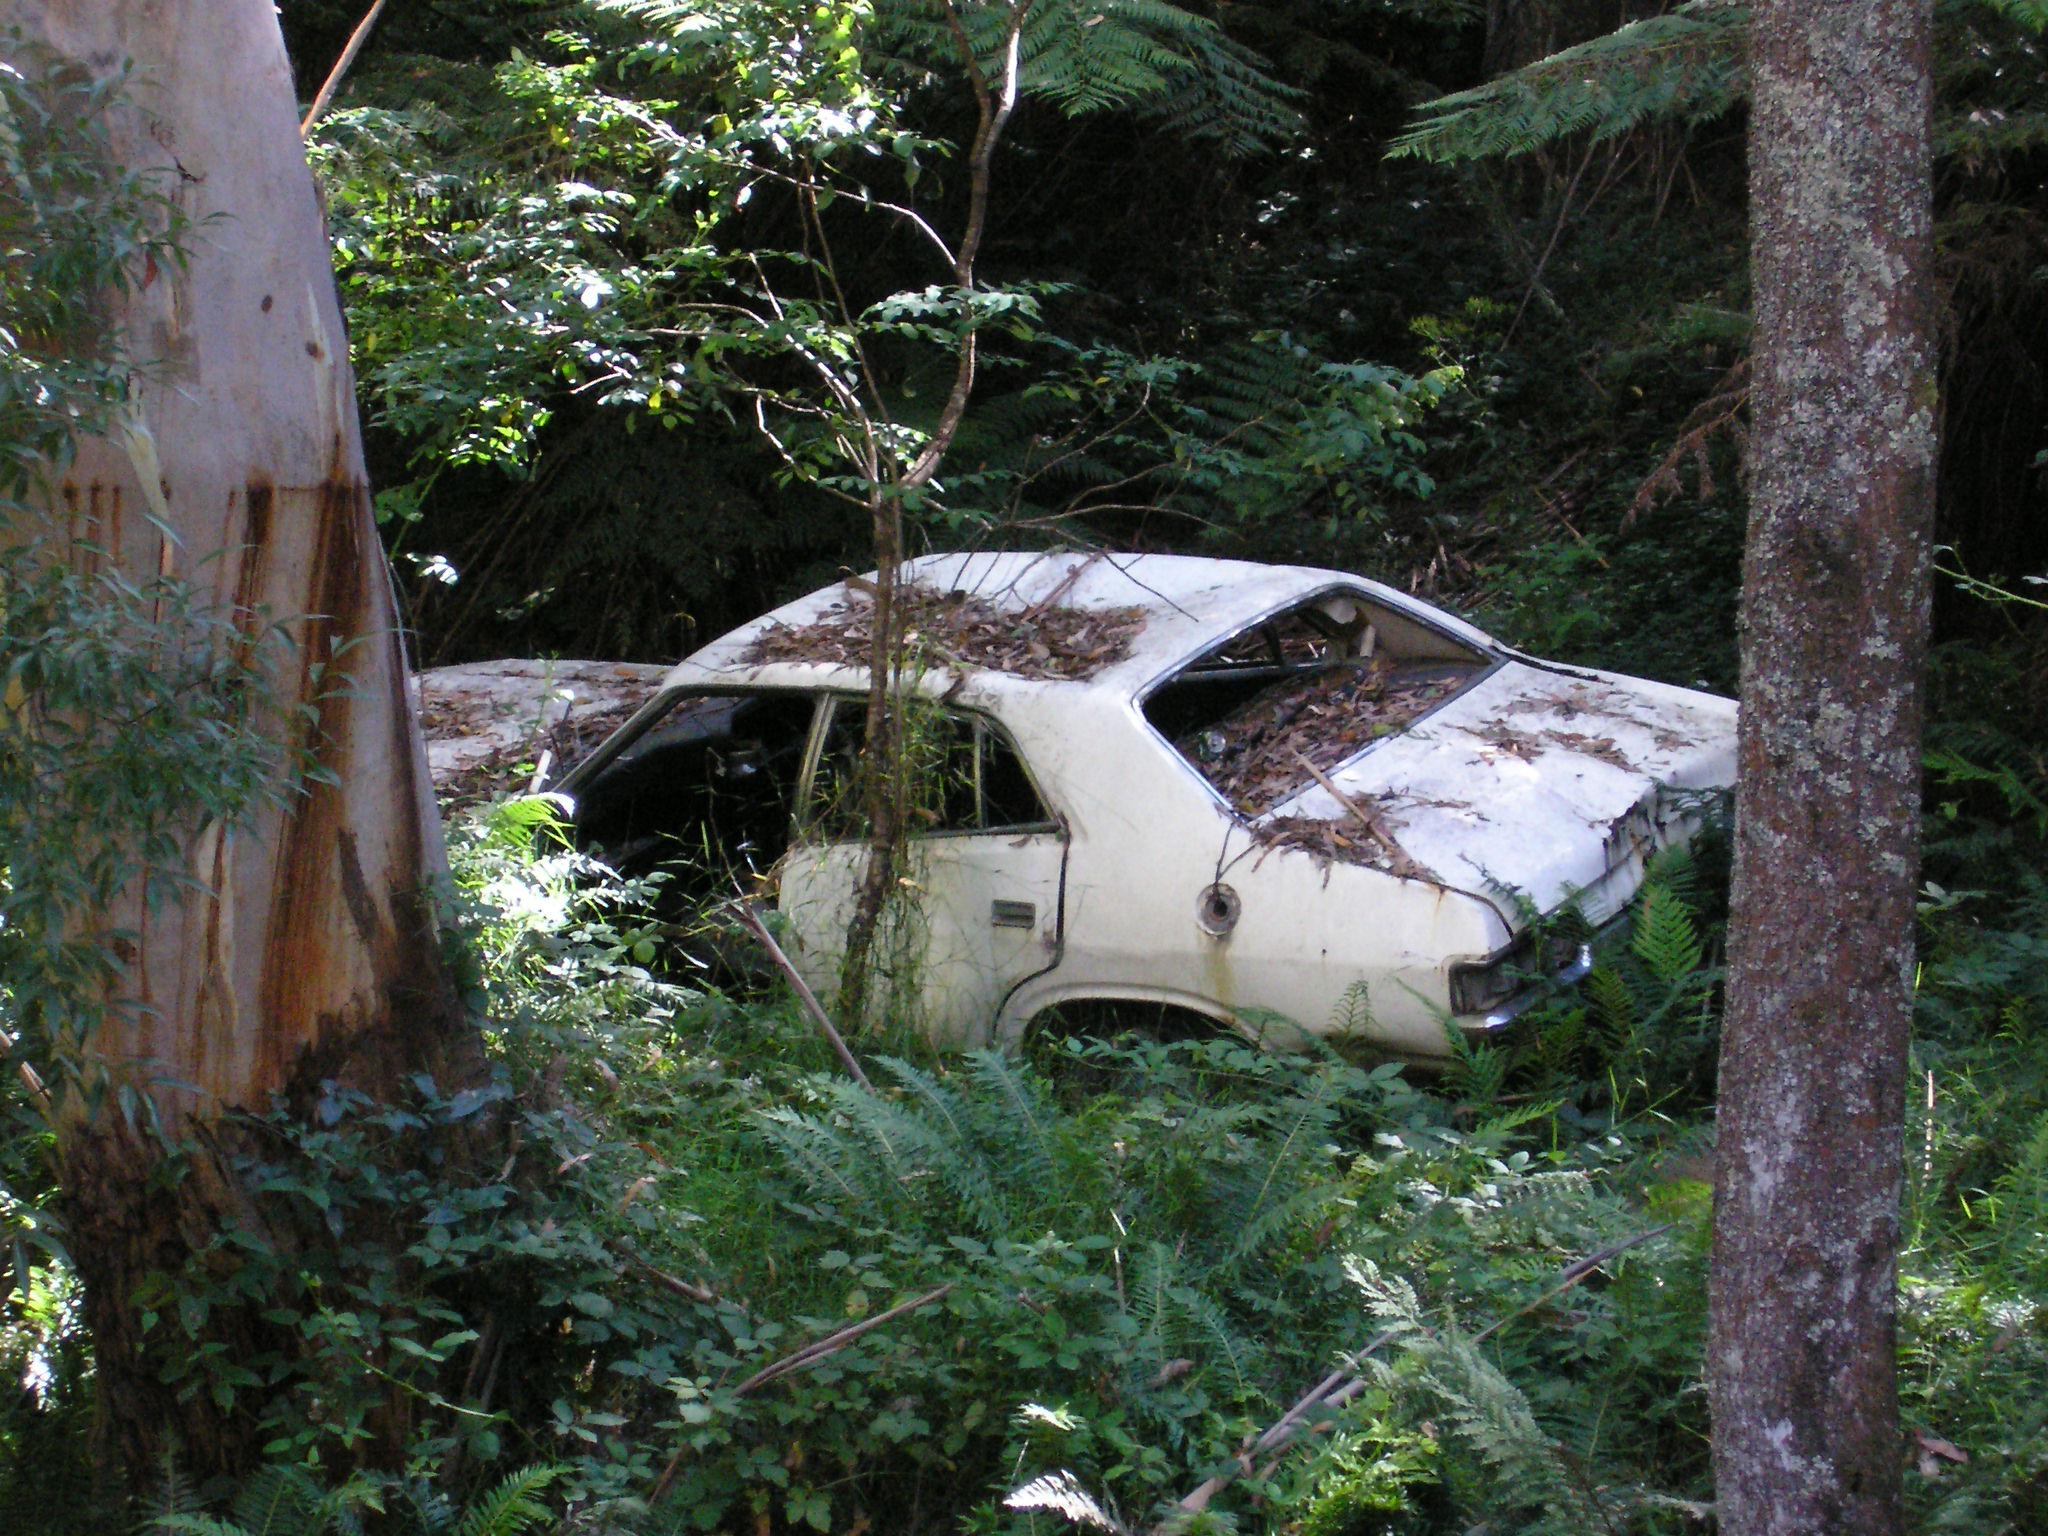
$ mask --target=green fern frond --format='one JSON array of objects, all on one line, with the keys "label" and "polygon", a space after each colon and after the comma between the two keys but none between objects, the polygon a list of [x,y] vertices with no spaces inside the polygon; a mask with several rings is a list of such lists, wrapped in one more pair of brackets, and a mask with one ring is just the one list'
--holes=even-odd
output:
[{"label": "green fern frond", "polygon": [[848,1153],[844,1133],[830,1123],[787,1108],[777,1108],[762,1112],[760,1119],[762,1130],[815,1196],[855,1212],[873,1203],[872,1164]]},{"label": "green fern frond", "polygon": [[1367,1034],[1374,1021],[1367,982],[1361,978],[1346,988],[1332,1014],[1331,1026],[1333,1035],[1340,1038],[1361,1037]]},{"label": "green fern frond", "polygon": [[[1298,130],[1292,91],[1274,79],[1262,58],[1229,39],[1213,21],[1160,0],[1041,0],[1025,13],[1019,41],[1021,94],[1048,101],[1070,115],[1131,109],[1161,121],[1173,131],[1217,139],[1231,152],[1251,152],[1283,142]],[[929,0],[884,0],[875,7],[866,42],[882,63],[914,78],[953,77],[961,71],[959,37],[965,35],[978,70],[987,80],[1000,80],[1014,8],[1001,2],[944,6]]]},{"label": "green fern frond", "polygon": [[1364,1296],[1367,1308],[1384,1329],[1396,1338],[1429,1332],[1418,1295],[1411,1284],[1399,1276],[1386,1273],[1377,1263],[1361,1256],[1346,1254],[1341,1261],[1344,1275]]},{"label": "green fern frond", "polygon": [[1704,965],[1705,951],[1692,910],[1684,900],[1662,882],[1647,883],[1642,892],[1631,935],[1631,949],[1655,979],[1670,989],[1685,985]]},{"label": "green fern frond", "polygon": [[1225,1313],[1211,1298],[1189,1286],[1177,1294],[1184,1313],[1195,1326],[1196,1338],[1208,1348],[1197,1352],[1213,1360],[1219,1357],[1227,1368],[1235,1391],[1240,1397],[1249,1395],[1262,1351],[1233,1327]]},{"label": "green fern frond", "polygon": [[450,1497],[422,1476],[414,1475],[405,1479],[401,1486],[402,1496],[412,1509],[417,1536],[441,1536],[452,1531],[459,1517],[456,1507]]},{"label": "green fern frond", "polygon": [[1474,1145],[1482,1148],[1504,1144],[1523,1126],[1544,1121],[1557,1112],[1561,1105],[1561,1100],[1546,1100],[1511,1106],[1496,1112],[1480,1123],[1471,1134],[1470,1139]]},{"label": "green fern frond", "polygon": [[1582,987],[1592,1007],[1592,1014],[1603,1048],[1611,1055],[1623,1055],[1633,1051],[1642,1010],[1625,975],[1614,965],[1603,964],[1596,967]]},{"label": "green fern frond", "polygon": [[[2001,16],[2032,32],[2038,33],[2048,30],[2048,0],[1966,0],[1966,8],[1981,9]],[[1959,9],[1965,6],[1954,6]]]},{"label": "green fern frond", "polygon": [[1423,104],[1424,121],[1392,143],[1389,153],[1445,162],[1525,154],[1572,134],[1587,133],[1597,140],[1615,137],[1650,121],[1702,122],[1723,113],[1745,97],[1749,88],[1746,55],[1749,10],[1746,0],[1693,0],[1666,15],[1651,17],[1518,69],[1482,86]]},{"label": "green fern frond", "polygon": [[263,1466],[241,1484],[233,1505],[234,1521],[253,1536],[319,1536],[331,1523],[322,1487],[300,1468],[271,1464]]},{"label": "green fern frond", "polygon": [[1263,1149],[1266,1167],[1248,1208],[1237,1218],[1241,1229],[1266,1228],[1268,1198],[1275,1189],[1293,1186],[1304,1163],[1319,1156],[1337,1111],[1337,1091],[1328,1078],[1317,1078],[1308,1093],[1295,1096],[1282,1110],[1278,1138]]},{"label": "green fern frond", "polygon": [[931,1180],[950,1193],[970,1225],[986,1234],[999,1234],[1010,1230],[1010,1212],[1002,1188],[991,1172],[992,1162],[977,1131],[971,1100],[927,1072],[899,1059],[887,1059],[883,1065],[911,1095],[910,1104],[921,1108],[924,1113],[892,1113],[886,1108],[871,1116],[855,1111],[868,1124],[880,1131],[893,1127],[898,1146],[915,1149],[915,1165],[906,1169],[906,1177]]},{"label": "green fern frond", "polygon": [[142,1525],[146,1530],[162,1517],[194,1514],[200,1510],[202,1501],[189,1475],[178,1461],[175,1451],[167,1447],[160,1456],[157,1482],[143,1500]]},{"label": "green fern frond", "polygon": [[1578,1533],[1607,1528],[1606,1514],[1582,1483],[1556,1442],[1537,1421],[1525,1395],[1462,1335],[1446,1332],[1416,1348],[1426,1361],[1425,1382],[1447,1409],[1456,1430],[1496,1473],[1498,1498],[1507,1508],[1539,1502],[1557,1529]]},{"label": "green fern frond", "polygon": [[1024,1064],[1000,1051],[984,1050],[969,1056],[969,1067],[978,1086],[988,1095],[1002,1117],[1016,1175],[1029,1186],[1050,1187],[1059,1175],[1051,1124],[1052,1107]]},{"label": "green fern frond", "polygon": [[560,1475],[562,1468],[545,1465],[532,1465],[513,1472],[468,1508],[456,1530],[456,1536],[516,1536],[549,1518],[549,1510],[537,1495]]}]

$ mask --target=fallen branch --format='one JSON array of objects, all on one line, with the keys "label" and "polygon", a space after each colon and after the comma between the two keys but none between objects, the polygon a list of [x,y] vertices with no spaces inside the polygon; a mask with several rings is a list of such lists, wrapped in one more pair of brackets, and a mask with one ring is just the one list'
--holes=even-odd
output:
[{"label": "fallen branch", "polygon": [[298,129],[303,140],[328,107],[342,80],[363,46],[388,0],[376,0],[351,34],[341,54],[319,89]]},{"label": "fallen branch", "polygon": [[[1279,1456],[1295,1438],[1313,1409],[1338,1409],[1368,1385],[1364,1373],[1337,1371],[1329,1374],[1259,1436],[1246,1438],[1231,1464],[1174,1503],[1168,1522],[1154,1528],[1154,1536],[1167,1536],[1173,1516],[1200,1513],[1220,1490],[1254,1471],[1255,1457],[1271,1452],[1275,1457],[1256,1471],[1256,1480],[1270,1477]],[[1667,1223],[1618,1241],[1567,1265],[1556,1283],[1528,1303],[1471,1336],[1470,1343],[1477,1344],[1576,1285],[1619,1254],[1671,1230],[1677,1223]],[[1396,1337],[1396,1329],[1383,1332],[1349,1358],[1354,1364],[1372,1355]]]},{"label": "fallen branch", "polygon": [[1295,751],[1294,758],[1339,805],[1385,848],[1389,855],[1391,872],[1398,876],[1419,878],[1427,875],[1408,853],[1399,845],[1377,817],[1348,796],[1330,777],[1303,753]]},{"label": "fallen branch", "polygon": [[955,1287],[950,1282],[869,1318],[842,1328],[768,1365],[733,1389],[737,1395],[744,1395],[781,1377],[815,1364],[865,1333],[902,1315],[942,1299]]},{"label": "fallen branch", "polygon": [[[912,1311],[943,1299],[955,1288],[948,1283],[867,1319],[840,1329],[771,1363],[732,1389],[735,1396],[744,1396],[787,1375],[816,1364],[867,1332]],[[689,1447],[687,1443],[677,1448],[648,1497],[649,1505],[657,1504],[669,1487]]]},{"label": "fallen branch", "polygon": [[819,1026],[853,1078],[871,1094],[875,1089],[814,993],[769,931],[750,902],[741,899],[736,908],[740,920],[766,949],[771,960],[791,984],[804,1008]]},{"label": "fallen branch", "polygon": [[715,1292],[701,1285],[681,1278],[659,1268],[623,1240],[613,1239],[607,1244],[630,1264],[665,1288],[692,1301],[707,1305],[716,1304],[719,1299]]}]

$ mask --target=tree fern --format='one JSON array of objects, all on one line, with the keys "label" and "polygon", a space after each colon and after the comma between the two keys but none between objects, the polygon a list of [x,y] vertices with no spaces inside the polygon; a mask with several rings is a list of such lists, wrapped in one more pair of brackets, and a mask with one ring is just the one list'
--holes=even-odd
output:
[{"label": "tree fern", "polygon": [[1424,121],[1394,141],[1389,152],[1444,162],[1528,153],[1560,138],[1583,133],[1598,139],[1615,137],[1652,120],[1696,123],[1720,115],[1747,95],[1746,49],[1749,9],[1744,0],[1693,0],[1666,15],[1648,18],[1526,66],[1479,87],[1423,104]]},{"label": "tree fern", "polygon": [[352,1532],[361,1529],[350,1508],[361,1488],[352,1482],[335,1491],[323,1488],[308,1472],[299,1467],[270,1464],[256,1469],[236,1490],[228,1517],[205,1514],[188,1507],[154,1514],[144,1521],[144,1530],[184,1533],[188,1536],[327,1536],[334,1532]]},{"label": "tree fern", "polygon": [[1294,1096],[1276,1113],[1275,1133],[1258,1146],[1257,1161],[1249,1171],[1258,1175],[1245,1206],[1231,1214],[1230,1227],[1236,1235],[1224,1259],[1225,1266],[1241,1263],[1260,1252],[1275,1235],[1302,1222],[1303,1213],[1325,1202],[1331,1194],[1318,1174],[1326,1169],[1330,1134],[1341,1102],[1341,1090],[1329,1076],[1312,1078],[1307,1091]]},{"label": "tree fern", "polygon": [[[1213,21],[1160,0],[1043,0],[1022,13],[1020,94],[1045,99],[1070,115],[1134,108],[1181,132],[1217,139],[1235,153],[1267,148],[1292,136],[1297,125],[1289,90],[1273,80],[1262,59],[1229,39]],[[1000,79],[1004,54],[1019,8],[998,2],[948,4],[942,0],[886,0],[876,5],[869,44],[904,70],[952,75],[960,68],[958,36],[964,35],[983,78]]]},{"label": "tree fern", "polygon": [[1444,1408],[1457,1434],[1475,1449],[1495,1476],[1495,1507],[1540,1505],[1546,1519],[1534,1528],[1574,1536],[1617,1528],[1610,1500],[1586,1484],[1582,1470],[1538,1422],[1526,1396],[1464,1336],[1448,1330],[1426,1340],[1410,1340],[1408,1346],[1424,1363],[1419,1380]]},{"label": "tree fern", "polygon": [[1192,1358],[1225,1368],[1238,1394],[1249,1393],[1264,1361],[1265,1350],[1244,1333],[1221,1307],[1199,1287],[1184,1255],[1163,1243],[1152,1242],[1133,1255],[1131,1267],[1134,1278],[1129,1307],[1139,1325],[1138,1348],[1133,1351],[1134,1376],[1150,1378],[1172,1358]]},{"label": "tree fern", "polygon": [[1537,1520],[1516,1522],[1515,1530],[1573,1536],[1624,1528],[1628,1509],[1646,1501],[1637,1489],[1596,1486],[1581,1463],[1538,1419],[1525,1393],[1457,1327],[1430,1322],[1413,1287],[1367,1261],[1352,1259],[1345,1266],[1399,1354],[1398,1363],[1383,1356],[1361,1363],[1381,1384],[1398,1393],[1421,1398],[1432,1417],[1448,1421],[1453,1433],[1474,1450],[1491,1483],[1477,1503],[1498,1515],[1540,1510]]},{"label": "tree fern", "polygon": [[[1664,15],[1650,17],[1519,68],[1481,86],[1422,104],[1423,121],[1394,141],[1389,152],[1443,162],[1521,155],[1577,133],[1607,140],[1654,121],[1694,125],[1719,116],[1747,98],[1750,87],[1746,62],[1749,14],[1748,0],[1691,0]],[[1998,41],[1977,34],[1982,22],[1998,22],[2031,37],[2048,30],[2048,4],[2041,0],[1944,0],[1937,8],[1937,76],[1949,97],[1961,86],[1989,81],[1993,89],[2033,78],[2031,59],[2016,57],[2001,64]],[[1937,114],[1936,147],[1942,155],[2017,153],[2048,143],[2048,115],[2016,100],[1984,112],[1976,102],[1943,105]]]},{"label": "tree fern", "polygon": [[1023,1066],[985,1051],[969,1057],[965,1082],[944,1081],[937,1073],[894,1058],[881,1064],[898,1086],[896,1095],[875,1095],[837,1078],[820,1079],[817,1089],[831,1107],[825,1116],[781,1108],[764,1113],[761,1126],[815,1199],[829,1201],[851,1217],[875,1227],[887,1226],[942,1237],[964,1230],[991,1236],[1011,1235],[1028,1220],[1034,1226],[1073,1197],[1065,1160],[1056,1153],[1049,1106]]},{"label": "tree fern", "polygon": [[267,1464],[242,1483],[233,1506],[235,1521],[253,1536],[311,1536],[330,1527],[332,1515],[324,1490],[299,1468]]},{"label": "tree fern", "polygon": [[1647,883],[1634,919],[1630,943],[1632,951],[1656,980],[1675,990],[1695,983],[1705,961],[1705,950],[1693,912],[1675,890],[1664,882]]}]

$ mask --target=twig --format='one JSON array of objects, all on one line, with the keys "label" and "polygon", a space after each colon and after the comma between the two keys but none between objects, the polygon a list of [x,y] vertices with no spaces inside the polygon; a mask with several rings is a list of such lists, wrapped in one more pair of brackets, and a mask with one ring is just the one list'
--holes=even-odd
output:
[{"label": "twig", "polygon": [[744,1395],[781,1377],[817,1363],[861,1335],[897,1317],[943,1299],[955,1286],[950,1282],[873,1317],[844,1327],[766,1366],[733,1389],[736,1395]]},{"label": "twig", "polygon": [[388,0],[376,0],[351,34],[341,54],[321,86],[298,129],[303,140],[328,107],[343,78],[363,46]]},{"label": "twig", "polygon": [[1106,550],[1098,549],[1074,565],[1064,577],[1043,597],[1027,609],[1023,616],[1025,621],[1035,620],[1043,611],[1060,603],[1083,575],[1106,555]]},{"label": "twig", "polygon": [[[900,1316],[945,1298],[955,1286],[948,1283],[870,1318],[838,1330],[775,1361],[732,1389],[735,1396],[743,1396],[782,1377],[815,1364],[867,1332]],[[648,1504],[657,1504],[670,1486],[689,1445],[685,1442],[670,1459],[649,1495]]]},{"label": "twig", "polygon": [[1419,875],[1423,872],[1410,855],[1396,842],[1377,817],[1355,802],[1303,753],[1296,751],[1293,755],[1301,766],[1312,775],[1316,782],[1324,789],[1388,851],[1393,861],[1393,873],[1400,875],[1411,873]]},{"label": "twig", "polygon": [[853,1078],[869,1093],[875,1092],[873,1085],[808,984],[797,971],[787,955],[768,930],[751,903],[741,899],[736,908],[740,920],[766,949],[771,960],[791,984],[803,1006],[819,1026]]},{"label": "twig", "polygon": [[[17,1063],[17,1073],[22,1083],[41,1110],[47,1114],[52,1110],[52,1100],[46,1085],[27,1060]],[[14,1051],[17,1043],[17,1038],[0,1027],[0,1056]]]},{"label": "twig", "polygon": [[690,1300],[703,1304],[716,1304],[719,1299],[715,1292],[699,1284],[682,1279],[659,1268],[624,1241],[614,1239],[608,1245],[635,1267],[664,1287]]}]

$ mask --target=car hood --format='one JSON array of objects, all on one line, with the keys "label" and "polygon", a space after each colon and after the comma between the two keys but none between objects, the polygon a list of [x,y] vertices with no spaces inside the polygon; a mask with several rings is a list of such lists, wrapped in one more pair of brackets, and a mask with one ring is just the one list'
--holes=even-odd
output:
[{"label": "car hood", "polygon": [[1717,696],[1603,673],[1541,666],[1514,658],[1398,735],[1373,744],[1259,819],[1342,819],[1352,814],[1331,790],[1372,814],[1413,863],[1438,883],[1487,897],[1512,924],[1530,907],[1547,912],[1573,900],[1597,924],[1616,914],[1640,882],[1644,857],[1696,826],[1703,804],[1734,781],[1735,703]]}]

